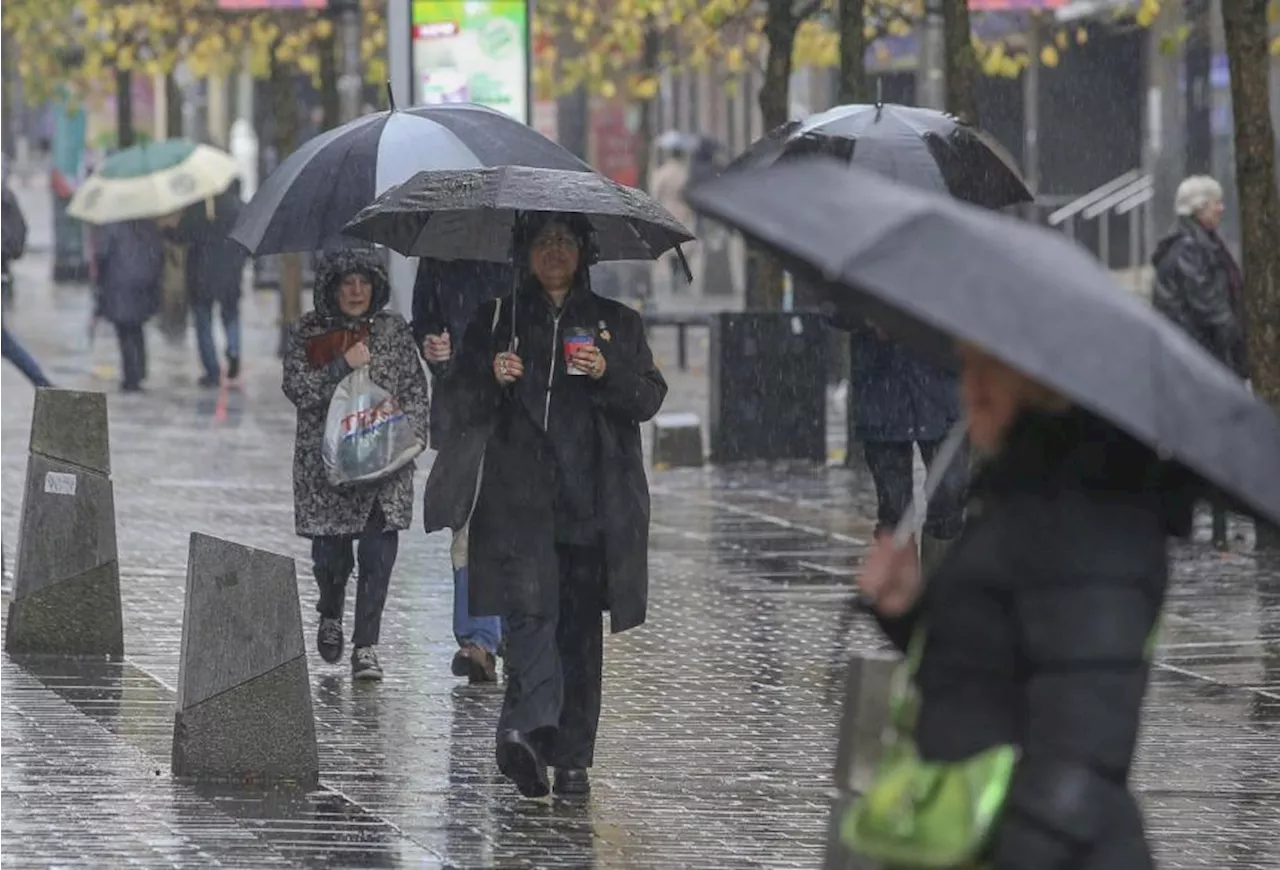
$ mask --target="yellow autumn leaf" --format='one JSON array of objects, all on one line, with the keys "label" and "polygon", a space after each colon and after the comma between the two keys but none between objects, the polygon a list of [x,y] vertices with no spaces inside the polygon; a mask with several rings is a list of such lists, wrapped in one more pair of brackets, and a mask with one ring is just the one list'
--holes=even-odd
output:
[{"label": "yellow autumn leaf", "polygon": [[1065,51],[1068,46],[1068,38],[1065,31],[1060,31],[1055,34],[1054,43],[1060,51]]},{"label": "yellow autumn leaf", "polygon": [[1088,43],[1089,36],[1087,28],[1083,27],[1079,27],[1076,31],[1075,38],[1077,45],[1084,45]]},{"label": "yellow autumn leaf", "polygon": [[614,82],[608,79],[604,79],[600,84],[599,89],[600,94],[607,99],[612,99],[616,94],[617,90]]},{"label": "yellow autumn leaf", "polygon": [[1045,45],[1040,52],[1040,62],[1045,67],[1052,68],[1058,65],[1060,58],[1059,53],[1055,47],[1051,45]]},{"label": "yellow autumn leaf", "polygon": [[632,85],[631,92],[639,100],[647,101],[656,97],[659,89],[659,82],[656,78],[649,76],[638,80]]},{"label": "yellow autumn leaf", "polygon": [[1271,41],[1270,46],[1270,53],[1273,55],[1280,56],[1280,35]]},{"label": "yellow autumn leaf", "polygon": [[331,20],[327,19],[320,19],[315,25],[314,30],[315,37],[322,40],[330,38],[333,34],[334,28]]}]

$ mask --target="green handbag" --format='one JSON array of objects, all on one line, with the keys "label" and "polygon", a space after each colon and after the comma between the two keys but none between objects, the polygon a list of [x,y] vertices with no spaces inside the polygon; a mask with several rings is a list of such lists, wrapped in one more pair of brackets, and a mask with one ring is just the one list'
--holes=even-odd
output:
[{"label": "green handbag", "polygon": [[868,791],[848,810],[841,826],[842,839],[848,848],[893,870],[955,870],[981,867],[980,859],[1005,800],[1019,752],[1013,745],[997,745],[959,762],[929,762],[921,759],[912,736],[918,707],[915,676],[923,650],[923,630],[917,629],[908,645],[907,656],[895,673],[890,701],[892,709],[882,757]]},{"label": "green handbag", "polygon": [[[1014,745],[997,745],[958,762],[928,762],[920,757],[913,737],[919,701],[915,678],[923,651],[923,629],[918,627],[909,643],[906,657],[894,675],[890,702],[892,710],[881,760],[867,792],[848,809],[841,825],[841,838],[848,848],[883,865],[888,870],[983,870],[985,851],[1004,804],[1020,752]],[[1146,656],[1149,661],[1159,632],[1158,619],[1146,642]]]}]

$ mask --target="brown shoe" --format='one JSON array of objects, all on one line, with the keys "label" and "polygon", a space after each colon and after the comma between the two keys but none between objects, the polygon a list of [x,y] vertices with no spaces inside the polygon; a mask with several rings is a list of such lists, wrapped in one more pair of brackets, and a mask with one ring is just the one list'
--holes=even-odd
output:
[{"label": "brown shoe", "polygon": [[496,658],[485,649],[477,645],[468,643],[461,647],[455,655],[452,664],[452,673],[456,676],[467,676],[470,684],[497,682]]}]

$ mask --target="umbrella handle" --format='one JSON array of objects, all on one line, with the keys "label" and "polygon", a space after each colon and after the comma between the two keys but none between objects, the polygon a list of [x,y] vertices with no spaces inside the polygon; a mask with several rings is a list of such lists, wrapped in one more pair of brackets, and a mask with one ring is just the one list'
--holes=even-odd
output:
[{"label": "umbrella handle", "polygon": [[962,419],[952,428],[939,448],[927,473],[922,496],[914,496],[908,509],[893,533],[892,543],[895,550],[902,550],[915,534],[916,528],[926,513],[928,502],[959,453],[968,431],[967,421]]}]

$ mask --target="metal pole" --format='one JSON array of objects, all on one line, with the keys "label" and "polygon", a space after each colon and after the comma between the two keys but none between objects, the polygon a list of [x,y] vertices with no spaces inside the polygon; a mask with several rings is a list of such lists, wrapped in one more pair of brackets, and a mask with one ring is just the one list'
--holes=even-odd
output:
[{"label": "metal pole", "polygon": [[917,104],[923,107],[944,110],[946,97],[944,56],[945,48],[944,20],[942,10],[942,0],[926,0],[923,27],[917,63]]},{"label": "metal pole", "polygon": [[363,80],[361,69],[361,22],[359,0],[330,0],[329,8],[339,29],[341,43],[340,75],[337,85],[339,93],[339,113],[341,121],[348,122],[361,116]]},{"label": "metal pole", "polygon": [[1032,11],[1028,39],[1028,65],[1024,73],[1023,90],[1024,122],[1024,144],[1023,169],[1028,187],[1034,196],[1039,194],[1039,170],[1040,166],[1038,142],[1040,119],[1039,83],[1040,79],[1040,53],[1045,28],[1042,13]]},{"label": "metal pole", "polygon": [[1103,213],[1099,219],[1099,258],[1105,268],[1110,269],[1110,250],[1109,227],[1110,211]]},{"label": "metal pole", "polygon": [[1140,235],[1140,208],[1134,208],[1129,211],[1129,246],[1131,275],[1134,285],[1135,292],[1141,288],[1141,268],[1142,270]]}]

